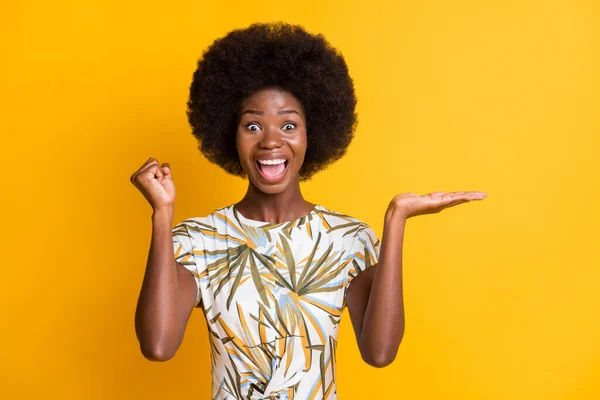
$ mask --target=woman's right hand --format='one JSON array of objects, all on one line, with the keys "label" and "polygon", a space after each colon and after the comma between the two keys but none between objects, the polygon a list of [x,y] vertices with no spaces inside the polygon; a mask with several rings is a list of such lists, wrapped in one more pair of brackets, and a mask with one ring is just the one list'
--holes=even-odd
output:
[{"label": "woman's right hand", "polygon": [[138,170],[131,175],[130,180],[133,185],[141,192],[152,207],[154,211],[163,207],[173,207],[175,199],[175,188],[171,173],[170,164],[168,163],[159,164],[158,160],[150,157]]}]

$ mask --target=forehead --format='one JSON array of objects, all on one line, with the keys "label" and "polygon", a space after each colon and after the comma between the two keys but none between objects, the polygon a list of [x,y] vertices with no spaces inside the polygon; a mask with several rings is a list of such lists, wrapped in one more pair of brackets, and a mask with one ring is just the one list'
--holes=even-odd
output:
[{"label": "forehead", "polygon": [[242,112],[246,110],[253,110],[265,112],[265,114],[272,113],[283,110],[296,110],[300,115],[304,116],[304,110],[300,101],[291,93],[283,89],[275,88],[265,88],[245,98],[240,105],[241,111]]}]

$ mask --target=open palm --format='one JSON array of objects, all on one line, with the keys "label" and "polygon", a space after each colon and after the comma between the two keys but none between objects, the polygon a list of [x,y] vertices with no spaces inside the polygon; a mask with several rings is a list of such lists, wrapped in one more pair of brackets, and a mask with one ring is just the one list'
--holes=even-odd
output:
[{"label": "open palm", "polygon": [[437,213],[446,208],[474,200],[482,200],[488,196],[483,192],[468,192],[464,191],[456,192],[447,192],[440,191],[429,193],[424,195],[420,195],[413,193],[405,193],[397,195],[393,198],[391,204],[403,213],[407,218],[419,215]]}]

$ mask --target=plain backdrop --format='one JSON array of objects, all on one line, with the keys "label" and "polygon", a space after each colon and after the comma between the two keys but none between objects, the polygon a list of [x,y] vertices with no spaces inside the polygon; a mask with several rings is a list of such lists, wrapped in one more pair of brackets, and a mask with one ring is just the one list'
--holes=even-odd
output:
[{"label": "plain backdrop", "polygon": [[175,222],[205,214],[241,199],[247,183],[223,172],[200,155],[185,116],[185,103],[197,59],[214,39],[253,22],[283,21],[301,24],[312,33],[322,33],[346,58],[358,97],[359,127],[346,157],[301,186],[307,199],[368,222],[381,238],[385,208],[395,193],[470,190],[486,191],[490,198],[407,220],[404,258],[406,332],[395,363],[380,370],[362,363],[346,311],[341,324],[337,365],[339,399],[575,400],[600,398],[599,196],[600,106],[600,3],[594,0],[446,1],[224,1],[28,1],[4,3],[0,20],[2,61],[0,65],[1,98],[2,234],[0,397],[8,399],[210,399],[210,370],[207,333],[201,310],[194,311],[181,348],[173,360],[156,364],[142,358],[134,332],[134,313],[148,252],[151,229],[151,208],[128,178],[150,156],[171,164],[177,191]]}]

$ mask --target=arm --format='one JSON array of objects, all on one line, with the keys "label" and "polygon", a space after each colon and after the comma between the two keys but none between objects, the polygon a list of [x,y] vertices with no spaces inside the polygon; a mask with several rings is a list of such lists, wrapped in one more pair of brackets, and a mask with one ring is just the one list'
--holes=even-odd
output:
[{"label": "arm", "polygon": [[165,361],[173,357],[182,342],[186,326],[194,306],[197,290],[197,285],[191,273],[180,264],[175,261],[172,237],[172,230],[173,212],[172,208],[162,208],[154,211],[152,218],[153,227],[151,243],[144,277],[137,305],[135,317],[135,327],[142,354],[148,359],[154,361]]},{"label": "arm", "polygon": [[386,213],[379,260],[377,264],[358,274],[350,284],[347,295],[347,303],[356,338],[363,360],[373,367],[383,367],[390,364],[395,358],[404,333],[404,312],[402,278],[402,249],[406,216],[394,207],[390,207]]},{"label": "arm", "polygon": [[483,192],[434,192],[422,196],[412,193],[401,194],[394,197],[385,214],[384,227],[379,259],[378,263],[358,274],[351,282],[347,294],[347,302],[357,341],[363,360],[372,366],[379,367],[387,366],[395,359],[405,328],[402,282],[402,256],[405,225],[408,218],[419,215],[437,213],[446,208],[474,200],[482,200],[488,196]]},{"label": "arm", "polygon": [[163,361],[173,358],[182,341],[185,329],[194,305],[198,288],[191,272],[175,261],[172,232],[175,197],[175,188],[169,163],[161,164],[151,156],[130,178],[131,183],[141,192],[152,207],[152,238],[145,272],[135,314],[135,329],[142,353],[148,360]]}]

